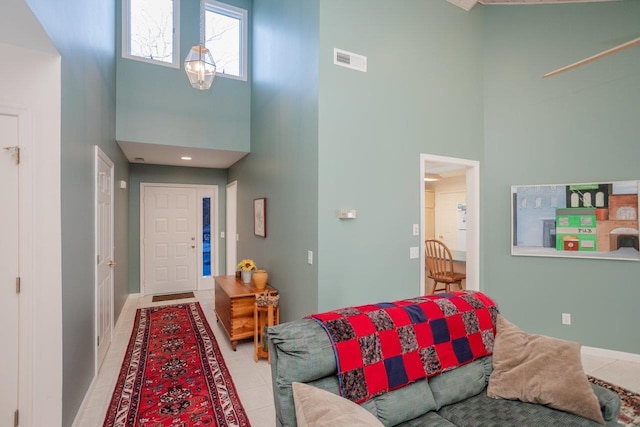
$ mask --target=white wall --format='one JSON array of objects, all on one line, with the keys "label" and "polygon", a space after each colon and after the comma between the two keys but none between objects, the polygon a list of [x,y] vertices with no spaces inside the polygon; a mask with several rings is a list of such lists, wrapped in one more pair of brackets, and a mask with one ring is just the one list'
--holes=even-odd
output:
[{"label": "white wall", "polygon": [[[55,426],[61,424],[62,410],[62,373],[61,254],[60,159],[60,120],[61,60],[54,48],[51,52],[38,51],[3,43],[5,39],[0,32],[0,106],[22,111],[21,120],[30,121],[30,134],[21,150],[20,178],[20,273],[22,280],[21,305],[21,361],[24,366],[20,373],[20,426]],[[16,15],[9,13],[11,8],[4,4],[0,9],[0,29],[7,22],[15,23]],[[23,21],[22,29],[30,27]]]}]

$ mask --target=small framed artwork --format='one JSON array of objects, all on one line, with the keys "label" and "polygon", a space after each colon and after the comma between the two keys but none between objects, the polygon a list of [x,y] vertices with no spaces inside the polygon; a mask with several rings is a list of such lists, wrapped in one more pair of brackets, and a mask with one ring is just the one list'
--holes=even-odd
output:
[{"label": "small framed artwork", "polygon": [[266,238],[267,237],[266,230],[266,198],[258,198],[254,200],[254,204],[253,208],[254,216],[254,235]]}]

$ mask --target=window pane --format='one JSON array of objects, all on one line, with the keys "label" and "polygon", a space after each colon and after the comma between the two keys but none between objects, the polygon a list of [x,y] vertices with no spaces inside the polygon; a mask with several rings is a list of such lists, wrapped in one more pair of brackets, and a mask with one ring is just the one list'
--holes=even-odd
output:
[{"label": "window pane", "polygon": [[173,0],[130,0],[130,55],[160,61],[171,63],[173,62]]},{"label": "window pane", "polygon": [[202,229],[203,234],[202,239],[202,264],[203,266],[202,277],[211,277],[211,236],[210,232],[211,228],[210,213],[211,209],[211,198],[206,197],[202,199],[203,201]]},{"label": "window pane", "polygon": [[236,76],[240,76],[241,24],[239,19],[218,13],[213,11],[207,10],[205,14],[206,20],[205,24],[206,32],[206,46],[210,51],[216,64],[216,72]]}]

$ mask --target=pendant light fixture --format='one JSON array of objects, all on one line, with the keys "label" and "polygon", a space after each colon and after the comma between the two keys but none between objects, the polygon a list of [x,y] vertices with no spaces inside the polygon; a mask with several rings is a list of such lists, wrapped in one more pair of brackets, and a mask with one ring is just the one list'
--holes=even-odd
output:
[{"label": "pendant light fixture", "polygon": [[200,1],[200,45],[192,47],[184,62],[185,71],[192,87],[199,90],[208,90],[212,84],[216,74],[216,65],[209,50],[205,45],[205,17],[204,0]]}]

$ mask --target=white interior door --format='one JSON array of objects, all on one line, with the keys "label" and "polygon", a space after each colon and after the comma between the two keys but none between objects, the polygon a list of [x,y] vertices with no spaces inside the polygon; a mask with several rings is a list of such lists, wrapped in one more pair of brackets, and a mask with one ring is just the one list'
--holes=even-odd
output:
[{"label": "white interior door", "polygon": [[143,224],[144,268],[143,279],[144,295],[191,291],[195,290],[197,286],[197,268],[198,260],[197,237],[197,192],[195,188],[185,187],[172,187],[150,186],[144,188],[143,211],[144,219]]},{"label": "white interior door", "polygon": [[[0,360],[0,425],[14,425],[14,413],[18,409],[19,335],[19,295],[16,290],[16,279],[19,275],[19,264],[18,251],[19,247],[18,198],[18,167],[15,155],[18,145],[18,117],[0,114],[0,183],[0,198],[2,202],[0,212],[0,320],[2,325],[0,337],[2,348]],[[16,147],[16,149],[4,149],[4,147]]]},{"label": "white interior door", "polygon": [[110,159],[96,145],[95,152],[96,169],[95,196],[95,213],[96,259],[97,263],[96,272],[96,305],[95,309],[96,315],[97,356],[96,365],[96,372],[98,371],[105,357],[111,341],[113,325],[113,290],[114,278],[113,269],[115,268],[113,224],[114,219],[113,192],[114,166]]},{"label": "white interior door", "polygon": [[226,194],[226,274],[231,275],[235,273],[237,262],[237,181],[234,181],[226,186]]},{"label": "white interior door", "polygon": [[454,250],[458,249],[458,237],[457,208],[459,203],[466,204],[466,192],[452,192],[444,193],[436,192],[435,207],[435,216],[436,238],[444,243],[450,250]]}]

